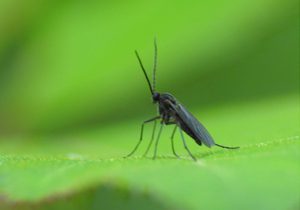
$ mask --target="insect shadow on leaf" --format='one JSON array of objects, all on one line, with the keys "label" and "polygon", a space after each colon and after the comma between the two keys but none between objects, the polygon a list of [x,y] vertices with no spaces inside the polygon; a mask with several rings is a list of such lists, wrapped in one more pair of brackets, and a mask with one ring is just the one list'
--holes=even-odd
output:
[{"label": "insect shadow on leaf", "polygon": [[151,122],[154,122],[154,125],[151,139],[143,156],[146,156],[155,138],[156,125],[157,120],[160,120],[160,126],[158,134],[156,138],[155,143],[153,159],[155,159],[157,155],[157,149],[159,141],[164,125],[175,125],[174,129],[172,133],[171,138],[172,151],[175,156],[179,158],[179,155],[175,152],[174,143],[174,135],[178,127],[180,134],[184,147],[192,159],[196,161],[197,160],[191,152],[188,147],[185,140],[183,133],[184,132],[192,138],[193,138],[198,145],[202,145],[203,144],[208,147],[216,146],[227,149],[237,149],[240,147],[233,147],[225,146],[215,143],[212,137],[207,130],[186,108],[173,96],[169,93],[160,93],[156,91],[156,78],[157,56],[157,46],[156,39],[154,39],[154,57],[153,74],[152,85],[147,74],[140,57],[137,51],[135,51],[136,56],[139,62],[141,68],[145,76],[150,91],[152,96],[153,103],[158,105],[158,115],[143,122],[141,128],[140,138],[138,142],[135,146],[133,150],[124,158],[129,157],[135,153],[142,141],[143,137],[144,125]]}]

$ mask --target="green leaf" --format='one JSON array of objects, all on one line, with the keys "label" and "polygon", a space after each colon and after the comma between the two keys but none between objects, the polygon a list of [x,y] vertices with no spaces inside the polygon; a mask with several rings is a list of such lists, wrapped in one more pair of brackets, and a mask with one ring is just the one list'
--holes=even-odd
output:
[{"label": "green leaf", "polygon": [[[6,143],[1,146],[2,154],[0,158],[0,188],[2,193],[8,201],[7,206],[11,200],[24,202],[21,207],[62,208],[71,205],[87,208],[91,203],[97,207],[105,205],[116,209],[121,206],[128,209],[148,206],[160,209],[170,208],[207,209],[282,209],[295,208],[299,203],[299,180],[294,178],[300,175],[299,131],[298,120],[299,109],[297,96],[290,97],[244,105],[224,108],[220,110],[208,110],[204,116],[206,124],[213,128],[213,132],[218,143],[241,146],[240,150],[226,150],[219,148],[210,149],[196,146],[192,139],[187,138],[190,148],[199,160],[196,162],[192,161],[182,146],[179,134],[176,138],[176,148],[183,158],[179,160],[171,155],[169,135],[172,129],[166,129],[159,146],[159,157],[155,160],[137,156],[127,159],[120,157],[130,151],[138,136],[138,130],[130,129],[134,122],[112,126],[97,131],[54,138],[34,147],[22,148],[33,155],[11,155],[13,146]],[[147,142],[145,141],[137,154],[142,154]],[[56,151],[52,150],[53,144],[60,145]],[[41,151],[46,151],[49,147],[48,155],[41,155]],[[103,138],[110,139],[111,143],[103,142]],[[272,129],[265,126],[272,122]],[[66,155],[53,155],[57,152]],[[278,112],[278,103],[282,109]],[[91,144],[86,146],[87,139]],[[146,135],[150,135],[149,127]]]}]

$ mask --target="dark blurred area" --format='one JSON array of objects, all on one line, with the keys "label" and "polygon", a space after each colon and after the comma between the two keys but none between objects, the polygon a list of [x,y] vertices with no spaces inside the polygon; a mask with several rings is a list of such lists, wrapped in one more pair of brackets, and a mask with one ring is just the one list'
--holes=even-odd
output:
[{"label": "dark blurred area", "polygon": [[157,87],[159,91],[172,93],[189,108],[221,107],[227,104],[261,100],[299,94],[299,2],[290,0],[286,1],[256,1],[246,2],[242,1],[186,2],[164,2],[156,1],[149,3],[134,1],[125,2],[81,1],[30,1],[3,0],[0,5],[0,135],[9,135],[22,134],[27,135],[69,132],[81,128],[95,127],[126,120],[140,115],[147,116],[154,112],[147,85],[134,54],[136,48],[139,52],[150,76],[152,72],[153,58],[153,38],[157,37],[158,47],[158,60]]}]

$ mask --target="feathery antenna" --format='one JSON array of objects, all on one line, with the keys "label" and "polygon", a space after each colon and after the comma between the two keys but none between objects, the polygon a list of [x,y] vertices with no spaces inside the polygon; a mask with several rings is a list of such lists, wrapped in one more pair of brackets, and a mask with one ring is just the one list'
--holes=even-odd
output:
[{"label": "feathery antenna", "polygon": [[135,53],[137,57],[137,58],[142,69],[146,78],[147,82],[149,86],[149,88],[151,92],[152,96],[154,94],[153,87],[152,89],[151,83],[146,72],[141,60],[137,51],[135,49]]},{"label": "feathery antenna", "polygon": [[156,75],[157,59],[157,47],[156,38],[154,38],[154,57],[153,72],[153,82],[152,86],[153,88],[153,92],[155,92],[156,88]]}]

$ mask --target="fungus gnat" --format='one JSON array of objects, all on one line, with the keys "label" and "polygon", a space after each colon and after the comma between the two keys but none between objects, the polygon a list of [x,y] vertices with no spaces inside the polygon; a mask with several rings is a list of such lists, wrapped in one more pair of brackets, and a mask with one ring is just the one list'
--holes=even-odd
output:
[{"label": "fungus gnat", "polygon": [[153,77],[153,81],[152,85],[146,72],[139,55],[137,51],[135,51],[136,56],[139,62],[141,68],[144,74],[150,90],[153,99],[153,103],[158,104],[158,109],[159,115],[147,120],[142,123],[140,138],[138,142],[131,153],[129,153],[126,157],[132,156],[138,148],[143,138],[143,132],[145,123],[154,122],[154,126],[151,140],[144,154],[146,156],[151,146],[154,139],[156,126],[156,122],[159,118],[161,121],[161,125],[156,139],[153,159],[156,158],[158,142],[164,125],[170,125],[174,124],[175,126],[171,136],[172,150],[174,155],[179,158],[179,157],[175,151],[174,146],[173,138],[176,130],[178,126],[178,128],[185,148],[193,160],[197,161],[194,156],[190,151],[187,146],[183,133],[183,131],[196,141],[195,142],[199,145],[203,144],[208,147],[216,146],[228,149],[237,149],[240,147],[233,147],[225,146],[215,143],[212,137],[204,126],[178,101],[175,97],[168,93],[160,93],[155,90],[156,80],[157,53],[157,47],[156,40],[154,40],[154,56]]}]

